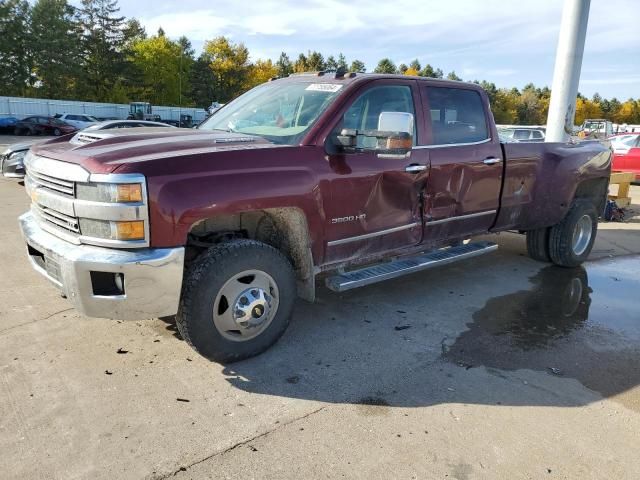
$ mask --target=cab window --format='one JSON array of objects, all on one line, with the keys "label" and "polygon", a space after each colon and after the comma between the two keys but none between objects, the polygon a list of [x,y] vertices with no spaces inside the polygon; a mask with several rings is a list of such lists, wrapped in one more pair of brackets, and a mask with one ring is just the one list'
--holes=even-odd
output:
[{"label": "cab window", "polygon": [[[410,113],[415,116],[414,102],[410,87],[405,85],[387,85],[370,88],[358,97],[344,114],[343,118],[334,131],[335,136],[343,129],[351,129],[360,131],[367,130],[377,130],[381,112],[397,112]],[[375,140],[361,135],[357,136],[358,148],[367,148],[366,142]],[[415,146],[416,133],[414,121],[413,141]]]},{"label": "cab window", "polygon": [[427,122],[430,122],[434,145],[461,144],[478,142],[489,139],[489,132],[486,120],[485,112],[480,94],[476,90],[442,87],[426,87],[426,96],[430,112],[427,116]]}]

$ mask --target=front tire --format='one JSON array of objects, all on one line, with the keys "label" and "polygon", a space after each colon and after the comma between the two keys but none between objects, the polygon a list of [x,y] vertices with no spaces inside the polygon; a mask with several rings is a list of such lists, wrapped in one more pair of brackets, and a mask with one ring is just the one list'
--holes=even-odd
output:
[{"label": "front tire", "polygon": [[180,334],[195,350],[208,359],[224,363],[237,361],[258,355],[275,343],[282,335],[288,326],[296,296],[296,284],[294,272],[289,261],[281,252],[266,244],[251,240],[239,240],[220,244],[210,248],[197,259],[186,274],[176,322]]},{"label": "front tire", "polygon": [[588,258],[596,238],[598,214],[594,205],[587,199],[576,199],[564,219],[550,229],[549,238],[549,255],[554,264],[565,267],[574,267],[580,265]]}]

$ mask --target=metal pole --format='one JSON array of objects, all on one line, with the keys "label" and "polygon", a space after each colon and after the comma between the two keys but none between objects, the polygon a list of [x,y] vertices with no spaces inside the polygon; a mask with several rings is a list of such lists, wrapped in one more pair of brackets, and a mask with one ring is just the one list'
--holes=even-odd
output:
[{"label": "metal pole", "polygon": [[565,0],[562,17],[555,64],[550,103],[547,122],[546,142],[566,142],[571,134],[575,117],[576,100],[583,56],[590,4],[590,0]]},{"label": "metal pole", "polygon": [[182,91],[182,65],[184,49],[181,44],[180,68],[179,77],[179,104],[178,127],[182,127],[181,123]]}]

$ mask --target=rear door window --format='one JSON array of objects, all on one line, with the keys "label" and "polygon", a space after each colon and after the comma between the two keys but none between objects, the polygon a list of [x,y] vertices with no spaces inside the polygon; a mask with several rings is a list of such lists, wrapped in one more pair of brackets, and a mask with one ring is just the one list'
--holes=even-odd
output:
[{"label": "rear door window", "polygon": [[485,112],[480,94],[476,90],[444,87],[434,87],[430,86],[425,88],[429,111],[426,122],[430,122],[434,145],[459,144],[471,143],[483,141],[489,139],[489,131],[486,121]]}]

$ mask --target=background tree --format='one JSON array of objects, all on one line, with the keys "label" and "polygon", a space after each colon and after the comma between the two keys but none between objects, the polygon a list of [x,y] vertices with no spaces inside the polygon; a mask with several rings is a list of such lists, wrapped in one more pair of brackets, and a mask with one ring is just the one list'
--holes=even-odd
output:
[{"label": "background tree", "polygon": [[462,78],[458,76],[455,72],[456,71],[450,71],[452,72],[448,73],[446,78],[449,80],[460,81],[462,81]]},{"label": "background tree", "polygon": [[37,0],[31,11],[31,26],[32,32],[31,41],[34,76],[37,80],[37,95],[44,98],[65,99],[70,99],[74,97],[78,87],[76,83],[81,71],[77,62],[79,54],[79,32],[75,18],[75,9],[64,0]]},{"label": "background tree", "polygon": [[392,74],[397,73],[397,69],[395,64],[388,58],[382,58],[379,62],[375,69],[374,68],[374,73],[385,73]]},{"label": "background tree", "polygon": [[310,71],[309,65],[308,64],[307,57],[302,53],[300,53],[297,60],[295,62],[293,68],[294,72],[299,73]]},{"label": "background tree", "polygon": [[352,61],[349,67],[349,71],[359,73],[364,73],[366,72],[366,68],[365,64],[361,61],[356,59]]},{"label": "background tree", "polygon": [[205,42],[203,52],[215,79],[214,87],[215,91],[215,97],[211,99],[222,103],[226,103],[241,94],[248,84],[250,67],[248,50],[242,43],[236,44],[233,43],[225,37],[221,36],[209,41]]},{"label": "background tree", "polygon": [[6,0],[0,2],[0,84],[5,95],[14,95],[23,96],[27,94],[32,81],[31,73],[32,63],[30,44],[31,40],[30,23],[31,8],[27,0]]},{"label": "background tree", "polygon": [[264,60],[257,59],[249,68],[248,78],[246,87],[247,89],[252,88],[262,83],[269,81],[270,79],[278,76],[278,68],[270,59]]},{"label": "background tree", "polygon": [[282,52],[277,62],[276,61],[277,76],[281,78],[287,77],[289,75],[293,72],[293,65],[290,60],[288,56],[285,52]]},{"label": "background tree", "polygon": [[307,62],[308,71],[323,71],[327,69],[326,64],[322,55],[322,54],[316,51],[310,51],[307,56]]},{"label": "background tree", "polygon": [[124,52],[125,40],[124,36],[125,26],[125,18],[117,15],[119,11],[116,0],[82,0],[80,10],[80,24],[82,31],[83,66],[85,82],[83,84],[84,96],[97,101],[109,101],[114,100],[113,91],[117,84],[123,84],[122,75],[125,69],[125,56]]},{"label": "background tree", "polygon": [[424,68],[419,72],[419,75],[422,76],[430,78],[443,78],[443,72],[442,70],[438,68],[434,69],[430,64],[426,64]]},{"label": "background tree", "polygon": [[337,64],[337,68],[340,69],[347,71],[348,67],[346,59],[343,53],[339,53],[336,63]]},{"label": "background tree", "polygon": [[139,67],[143,75],[143,94],[141,99],[159,105],[173,104],[177,105],[181,103],[181,90],[189,91],[187,73],[180,69],[185,67],[184,50],[183,45],[176,41],[172,41],[159,32],[159,34],[145,39],[138,40],[132,47],[132,62]]},{"label": "background tree", "polygon": [[195,61],[192,66],[189,73],[189,81],[190,89],[189,96],[191,103],[200,108],[206,108],[210,106],[212,102],[216,100],[215,79],[214,74],[210,67],[209,61],[209,57],[203,52]]},{"label": "background tree", "polygon": [[337,62],[334,56],[330,55],[327,59],[325,63],[325,70],[332,71],[336,71],[338,67]]},{"label": "background tree", "polygon": [[518,104],[519,94],[517,95],[512,91],[508,89],[498,89],[495,93],[493,102],[491,104],[491,108],[494,115],[495,122],[498,124],[516,124],[518,121]]}]

